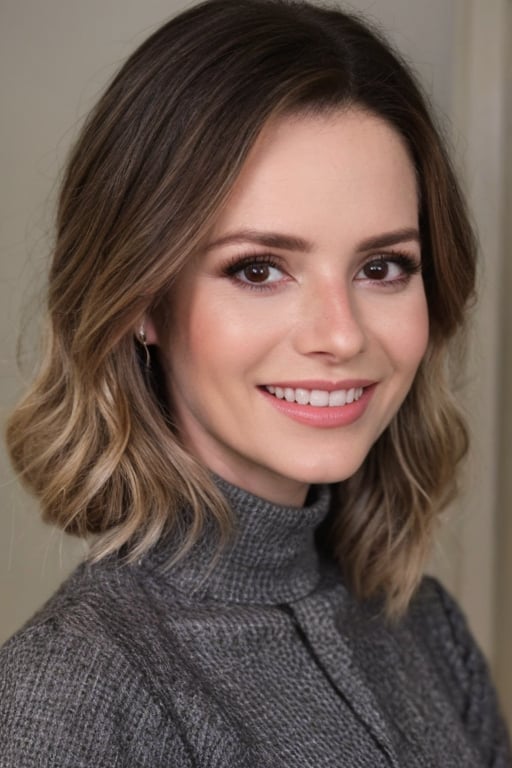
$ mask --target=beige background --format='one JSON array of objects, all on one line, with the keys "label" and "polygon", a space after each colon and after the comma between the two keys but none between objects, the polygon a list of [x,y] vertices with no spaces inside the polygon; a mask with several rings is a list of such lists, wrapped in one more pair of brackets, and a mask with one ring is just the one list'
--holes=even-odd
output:
[{"label": "beige background", "polygon": [[[464,496],[449,515],[432,566],[462,602],[473,629],[493,665],[508,719],[512,724],[512,619],[509,593],[512,587],[512,412],[507,395],[512,384],[512,346],[506,330],[512,328],[512,269],[506,245],[512,241],[512,225],[506,213],[511,204],[512,152],[506,138],[512,127],[509,97],[512,78],[512,57],[506,54],[507,40],[512,39],[511,0],[361,0],[350,4],[380,23],[417,69],[446,128],[467,187],[479,231],[484,262],[481,278],[481,302],[476,314],[471,357],[466,374],[467,385],[463,399],[469,414],[475,443]],[[28,338],[37,338],[41,294],[51,235],[53,202],[59,170],[85,113],[121,61],[153,28],[188,3],[169,0],[24,0],[1,0],[0,11],[0,266],[0,401],[3,416],[24,384],[16,368],[16,339],[23,323],[28,324]],[[2,452],[0,458],[0,643],[19,627],[58,585],[83,552],[82,547],[39,523],[35,506],[20,490]],[[27,372],[33,356],[28,346],[23,357]]]}]

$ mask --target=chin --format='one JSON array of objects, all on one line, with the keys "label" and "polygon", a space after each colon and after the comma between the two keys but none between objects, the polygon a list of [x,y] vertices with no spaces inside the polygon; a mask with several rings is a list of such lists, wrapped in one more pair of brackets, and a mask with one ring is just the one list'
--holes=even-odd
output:
[{"label": "chin", "polygon": [[321,466],[310,467],[306,468],[301,472],[296,469],[294,475],[296,480],[302,483],[319,485],[324,484],[332,484],[342,482],[348,479],[356,473],[363,464],[364,458],[361,462],[348,466],[340,466],[340,464],[331,467]]}]

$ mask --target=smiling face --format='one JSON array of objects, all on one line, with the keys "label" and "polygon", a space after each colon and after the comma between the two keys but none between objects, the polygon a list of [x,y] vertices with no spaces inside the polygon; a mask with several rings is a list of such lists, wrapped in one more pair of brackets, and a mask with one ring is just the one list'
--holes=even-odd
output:
[{"label": "smiling face", "polygon": [[428,342],[428,316],[420,265],[417,188],[413,165],[399,135],[382,120],[356,109],[328,115],[287,117],[267,126],[256,143],[216,223],[204,251],[186,265],[167,300],[165,323],[149,317],[147,328],[148,341],[159,346],[174,411],[185,445],[209,468],[232,483],[277,503],[302,505],[310,483],[339,482],[354,474],[407,395]]}]

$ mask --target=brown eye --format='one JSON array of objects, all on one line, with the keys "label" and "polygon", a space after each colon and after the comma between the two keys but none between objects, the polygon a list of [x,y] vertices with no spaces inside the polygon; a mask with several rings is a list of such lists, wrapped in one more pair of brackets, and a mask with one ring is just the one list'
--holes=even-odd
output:
[{"label": "brown eye", "polygon": [[255,263],[247,266],[243,269],[243,274],[247,282],[254,283],[261,283],[266,282],[269,278],[271,269],[269,265],[264,263]]},{"label": "brown eye", "polygon": [[263,287],[278,283],[283,279],[283,273],[275,264],[264,261],[253,261],[240,265],[238,269],[233,269],[232,274],[236,276],[240,282],[254,286],[259,286]]},{"label": "brown eye", "polygon": [[387,278],[389,273],[389,263],[383,259],[379,259],[368,263],[363,267],[362,271],[365,277],[371,280],[382,280]]},{"label": "brown eye", "polygon": [[263,289],[275,287],[280,283],[286,280],[286,273],[284,273],[275,261],[271,261],[266,257],[249,257],[236,261],[225,268],[224,274],[232,279],[237,283],[250,287]]},{"label": "brown eye", "polygon": [[378,256],[367,261],[360,269],[355,278],[358,281],[365,281],[369,284],[376,284],[380,282],[385,286],[393,286],[407,283],[410,278],[415,274],[421,272],[421,261],[415,257],[404,254],[394,253],[388,255]]}]

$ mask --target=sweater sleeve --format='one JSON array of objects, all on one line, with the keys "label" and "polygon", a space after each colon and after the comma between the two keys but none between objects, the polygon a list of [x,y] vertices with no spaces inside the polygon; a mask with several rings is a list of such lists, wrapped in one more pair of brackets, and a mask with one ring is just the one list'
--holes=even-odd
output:
[{"label": "sweater sleeve", "polygon": [[483,760],[482,765],[488,768],[512,768],[512,755],[507,729],[501,714],[496,692],[491,677],[487,662],[473,637],[463,614],[456,602],[436,580],[428,579],[445,619],[437,622],[436,633],[442,647],[442,654],[447,663],[454,688],[459,692],[458,705],[466,731],[479,750]]},{"label": "sweater sleeve", "polygon": [[30,628],[11,639],[0,653],[0,768],[91,768],[136,768],[140,766],[190,768],[191,763],[179,736],[165,719],[158,705],[147,692],[139,675],[111,649],[100,647],[89,638],[64,633],[49,622]]}]

